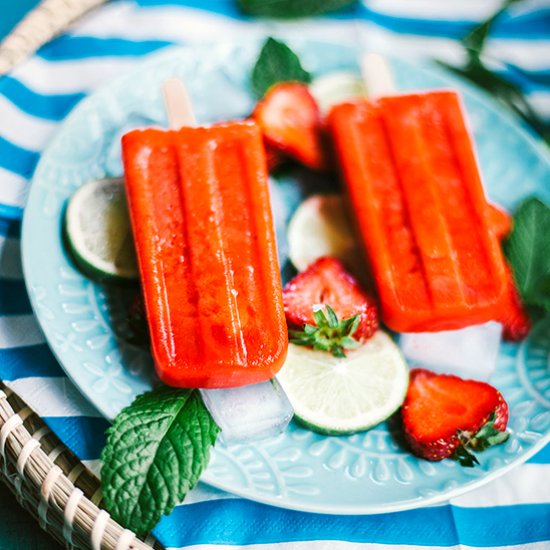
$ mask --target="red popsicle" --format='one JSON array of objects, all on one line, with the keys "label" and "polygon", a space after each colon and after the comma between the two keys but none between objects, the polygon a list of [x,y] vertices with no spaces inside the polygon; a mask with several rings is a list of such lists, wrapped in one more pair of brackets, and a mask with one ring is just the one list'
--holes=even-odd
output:
[{"label": "red popsicle", "polygon": [[457,329],[468,325],[502,319],[507,305],[508,274],[498,239],[489,227],[487,202],[482,185],[471,137],[467,128],[460,99],[455,91],[436,91],[357,100],[335,106],[327,118],[357,226],[379,295],[383,320],[391,329],[402,332],[414,332]]},{"label": "red popsicle", "polygon": [[185,127],[175,132],[157,129],[137,130],[125,135],[122,140],[126,187],[151,338],[152,351],[158,376],[166,383],[173,386],[216,388],[238,386],[271,379],[282,365],[286,354],[287,336],[275,239],[269,197],[265,156],[260,128],[253,122],[233,122],[209,127]]}]

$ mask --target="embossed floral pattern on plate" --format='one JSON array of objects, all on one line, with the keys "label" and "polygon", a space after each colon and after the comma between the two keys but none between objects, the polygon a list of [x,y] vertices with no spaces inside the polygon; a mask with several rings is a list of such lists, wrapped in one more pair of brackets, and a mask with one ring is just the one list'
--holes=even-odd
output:
[{"label": "embossed floral pattern on plate", "polygon": [[[249,71],[256,56],[259,44],[223,44],[192,50],[172,50],[157,56],[134,72],[120,78],[82,102],[67,119],[37,168],[24,220],[23,251],[26,279],[34,309],[50,344],[69,376],[97,408],[110,418],[137,395],[156,383],[149,352],[126,342],[124,296],[98,287],[76,272],[62,249],[60,226],[64,204],[76,187],[93,178],[121,175],[119,136],[133,127],[166,124],[159,87],[166,77],[179,76],[187,82],[200,122],[247,116],[254,104],[248,88]],[[511,406],[510,441],[485,453],[480,467],[465,470],[452,461],[433,463],[419,460],[403,450],[397,430],[387,422],[367,432],[346,437],[324,437],[292,424],[284,435],[254,444],[229,447],[217,445],[203,481],[246,497],[284,507],[331,513],[372,513],[409,508],[441,501],[496,477],[527,458],[550,439],[550,322],[537,325],[529,340],[520,345],[502,344],[494,383],[503,393]],[[392,63],[399,88],[460,87],[475,135],[482,170],[491,199],[509,207],[533,191],[550,202],[550,190],[542,184],[550,179],[550,165],[540,146],[523,130],[481,94],[431,67],[413,65],[395,59]],[[303,185],[303,171],[295,174],[271,183],[281,264],[286,262],[285,225],[291,212],[312,187],[322,191],[333,184],[322,179]],[[335,70],[356,70],[357,50],[341,45],[298,41],[293,44],[316,75]]]}]

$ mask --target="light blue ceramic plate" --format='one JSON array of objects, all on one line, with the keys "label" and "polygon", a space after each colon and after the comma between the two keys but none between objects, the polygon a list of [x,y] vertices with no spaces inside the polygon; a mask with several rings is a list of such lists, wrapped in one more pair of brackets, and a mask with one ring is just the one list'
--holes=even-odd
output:
[{"label": "light blue ceramic plate", "polygon": [[[119,137],[133,127],[166,123],[160,92],[162,80],[174,76],[181,77],[190,89],[199,122],[207,122],[246,116],[254,105],[249,92],[249,74],[258,51],[258,44],[223,45],[198,49],[179,49],[166,52],[84,100],[65,122],[39,163],[25,214],[23,233],[23,254],[25,274],[33,306],[50,345],[69,376],[96,407],[109,419],[155,381],[149,353],[125,342],[125,293],[105,290],[87,280],[69,263],[61,243],[61,221],[64,204],[77,187],[92,179],[122,174]],[[370,513],[404,509],[439,502],[493,479],[529,457],[550,440],[550,322],[537,326],[528,341],[519,346],[503,344],[493,382],[501,390],[511,407],[511,438],[505,445],[484,452],[481,466],[467,470],[450,460],[434,464],[414,458],[400,446],[398,437],[386,423],[365,433],[344,437],[322,437],[293,424],[282,436],[258,444],[228,447],[218,445],[202,481],[237,494],[275,505],[304,510],[339,514]],[[478,147],[480,161],[490,197],[509,208],[524,196],[535,193],[550,202],[550,164],[541,147],[489,99],[434,69],[393,61],[398,88],[461,87]],[[299,171],[271,183],[282,264],[286,260],[285,225],[291,212],[306,194],[333,187],[334,182]],[[356,70],[357,50],[333,44],[300,42],[292,44],[314,74],[346,69]]]}]

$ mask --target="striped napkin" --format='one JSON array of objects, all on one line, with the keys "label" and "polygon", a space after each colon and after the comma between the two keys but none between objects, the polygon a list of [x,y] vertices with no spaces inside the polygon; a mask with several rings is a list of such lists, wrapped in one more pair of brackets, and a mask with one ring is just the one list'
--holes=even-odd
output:
[{"label": "striped napkin", "polygon": [[[500,6],[496,0],[366,0],[351,11],[312,20],[285,23],[247,19],[238,12],[232,0],[197,1],[143,0],[136,3],[124,0],[110,3],[87,16],[65,34],[44,47],[37,54],[0,81],[0,378],[31,404],[57,434],[91,469],[97,471],[107,423],[78,393],[51,354],[33,316],[23,281],[19,252],[20,222],[32,174],[41,153],[66,115],[85,95],[142,61],[144,55],[172,44],[192,45],[215,40],[242,40],[270,34],[349,42],[351,35],[370,48],[408,57],[436,56],[450,63],[460,63],[464,55],[456,40]],[[372,516],[333,516],[295,512],[247,501],[200,484],[172,514],[162,520],[154,533],[166,547],[175,549],[191,546],[220,549],[241,546],[266,549],[374,549],[463,548],[470,547],[545,550],[550,549],[550,444],[525,464],[480,489],[436,507]],[[520,84],[537,112],[550,123],[550,7],[547,0],[518,2],[498,21],[486,52],[501,63],[503,75],[517,75],[514,65],[522,68]]]}]

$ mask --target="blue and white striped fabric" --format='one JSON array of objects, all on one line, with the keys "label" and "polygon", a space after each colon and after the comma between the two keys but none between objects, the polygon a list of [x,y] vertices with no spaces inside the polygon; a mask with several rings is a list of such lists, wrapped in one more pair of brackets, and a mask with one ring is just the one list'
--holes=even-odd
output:
[{"label": "blue and white striped fabric", "polygon": [[[171,44],[194,44],[216,40],[240,40],[265,34],[310,36],[314,38],[348,41],[352,34],[366,46],[402,56],[432,56],[451,62],[460,62],[463,53],[455,40],[499,7],[499,0],[369,0],[341,14],[295,23],[275,23],[242,17],[232,0],[186,1],[141,0],[137,3],[123,0],[108,4],[95,11],[0,82],[0,378],[30,403],[67,445],[90,467],[96,470],[107,423],[77,392],[53,357],[33,317],[24,286],[19,255],[20,222],[32,174],[41,153],[68,112],[90,91],[143,60],[143,56]],[[374,516],[331,516],[294,512],[250,502],[200,485],[173,514],[163,520],[154,533],[166,547],[229,548],[245,545],[249,548],[312,550],[455,548],[479,547],[539,550],[550,549],[550,445],[527,463],[483,488],[436,507]],[[539,113],[550,122],[550,5],[547,0],[520,2],[498,21],[488,48],[489,55],[499,62],[499,70],[520,84]]]}]

